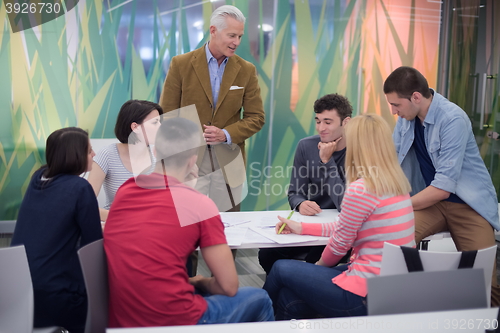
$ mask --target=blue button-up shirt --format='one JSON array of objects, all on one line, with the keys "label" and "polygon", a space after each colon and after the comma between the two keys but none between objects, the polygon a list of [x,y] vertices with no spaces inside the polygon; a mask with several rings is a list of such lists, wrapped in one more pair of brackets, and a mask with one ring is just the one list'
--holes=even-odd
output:
[{"label": "blue button-up shirt", "polygon": [[[461,199],[491,224],[496,230],[500,230],[497,195],[490,176],[480,155],[469,118],[462,109],[434,91],[434,96],[423,124],[425,142],[429,155],[436,170],[436,174],[430,185],[448,192],[457,194]],[[409,121],[399,117],[393,133],[393,137],[399,161],[412,186],[412,195],[417,193],[426,188],[415,152],[412,146],[414,139],[414,120]]]},{"label": "blue button-up shirt", "polygon": [[[219,66],[217,60],[211,53],[208,46],[209,42],[205,46],[206,55],[208,67],[210,78],[211,87],[212,91],[213,106],[214,110],[217,104],[220,87],[224,72],[228,60],[227,56]],[[226,144],[231,144],[231,138],[226,129],[222,129],[225,134],[226,138]]]}]

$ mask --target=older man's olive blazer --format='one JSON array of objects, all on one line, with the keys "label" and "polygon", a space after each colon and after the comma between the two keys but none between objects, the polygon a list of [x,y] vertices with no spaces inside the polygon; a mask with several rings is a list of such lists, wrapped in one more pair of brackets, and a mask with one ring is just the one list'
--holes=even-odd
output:
[{"label": "older man's olive blazer", "polygon": [[[160,104],[165,112],[195,104],[201,124],[210,125],[227,130],[233,143],[239,146],[244,157],[245,140],[260,130],[264,124],[265,117],[256,70],[255,66],[249,62],[236,55],[229,58],[225,69],[219,92],[217,105],[213,108],[213,102],[205,46],[191,52],[173,57],[165,80],[162,94],[160,98]],[[215,146],[216,155],[220,165],[226,165],[232,157],[230,151],[235,149],[223,143]]]}]

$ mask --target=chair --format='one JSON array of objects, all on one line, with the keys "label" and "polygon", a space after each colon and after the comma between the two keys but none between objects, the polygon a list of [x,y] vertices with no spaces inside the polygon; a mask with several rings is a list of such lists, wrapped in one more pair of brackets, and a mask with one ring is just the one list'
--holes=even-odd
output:
[{"label": "chair", "polygon": [[441,240],[445,238],[451,238],[451,236],[450,232],[446,231],[442,232],[440,232],[433,235],[431,235],[421,240],[417,245],[417,249],[422,250],[428,250],[429,242],[432,240]]},{"label": "chair", "polygon": [[0,249],[0,332],[5,333],[32,333],[30,332],[42,333],[65,332],[61,328],[55,327],[33,329],[34,302],[33,295],[33,289],[29,267],[24,245],[13,247]]},{"label": "chair", "polygon": [[86,287],[88,302],[88,309],[86,322],[85,333],[105,333],[108,322],[108,295],[109,291],[108,284],[107,265],[106,258],[103,246],[103,240],[101,239],[87,245],[81,248],[78,253]]},{"label": "chair", "polygon": [[368,292],[367,301],[368,315],[379,315],[457,310],[474,309],[486,309],[487,305],[483,269],[459,269],[457,270],[431,271],[421,271],[394,275],[378,276],[367,279]]},{"label": "chair", "polygon": [[16,220],[0,220],[0,248],[6,247],[10,246],[14,231],[15,230]]},{"label": "chair", "polygon": [[95,153],[99,152],[102,149],[114,143],[119,143],[120,141],[116,138],[98,138],[100,139],[91,138],[90,141],[93,149]]},{"label": "chair", "polygon": [[[454,270],[458,268],[462,256],[462,252],[441,252],[425,251],[421,250],[419,253],[424,271],[435,271]],[[382,258],[380,275],[383,276],[389,275],[404,274],[408,273],[408,269],[406,263],[401,247],[392,244],[384,243],[383,254]],[[491,284],[494,260],[496,256],[497,247],[496,245],[486,249],[478,250],[474,261],[473,268],[482,268],[484,271],[484,278],[486,289],[487,301],[488,307],[490,306]]]}]

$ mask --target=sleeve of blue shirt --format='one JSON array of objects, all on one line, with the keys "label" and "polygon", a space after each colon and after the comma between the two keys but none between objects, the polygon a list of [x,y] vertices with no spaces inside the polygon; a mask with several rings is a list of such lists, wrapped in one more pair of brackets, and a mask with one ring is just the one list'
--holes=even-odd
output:
[{"label": "sleeve of blue shirt", "polygon": [[222,130],[225,134],[226,138],[226,142],[223,143],[230,145],[232,144],[231,137],[227,130],[223,129]]},{"label": "sleeve of blue shirt", "polygon": [[461,174],[468,137],[465,133],[470,132],[464,119],[460,117],[455,117],[444,123],[441,126],[439,135],[441,140],[438,142],[431,142],[429,147],[427,147],[430,155],[435,154],[436,151],[439,150],[437,161],[433,161],[435,165],[436,173],[434,179],[431,183],[432,186],[451,193],[455,193],[458,180]]}]

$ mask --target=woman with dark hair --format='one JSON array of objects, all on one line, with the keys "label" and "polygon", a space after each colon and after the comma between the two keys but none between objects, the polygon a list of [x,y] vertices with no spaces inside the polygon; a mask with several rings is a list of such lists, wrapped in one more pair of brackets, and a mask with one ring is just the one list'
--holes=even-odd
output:
[{"label": "woman with dark hair", "polygon": [[115,130],[115,134],[120,143],[112,144],[98,152],[94,159],[94,164],[88,179],[94,190],[96,197],[99,193],[103,184],[106,195],[106,203],[104,207],[100,209],[100,215],[101,221],[106,221],[109,209],[114,199],[117,190],[126,180],[137,175],[150,168],[154,163],[153,145],[156,133],[160,125],[160,116],[163,112],[162,108],[157,104],[149,101],[141,100],[129,100],[123,104],[120,110],[116,121]]},{"label": "woman with dark hair", "polygon": [[61,326],[73,333],[84,332],[87,309],[87,299],[84,281],[77,253],[80,247],[102,238],[97,201],[91,185],[79,175],[91,169],[94,154],[87,133],[80,128],[70,127],[57,130],[48,137],[46,143],[46,164],[33,174],[21,205],[11,246],[24,245],[28,257],[34,292],[34,327]]}]

